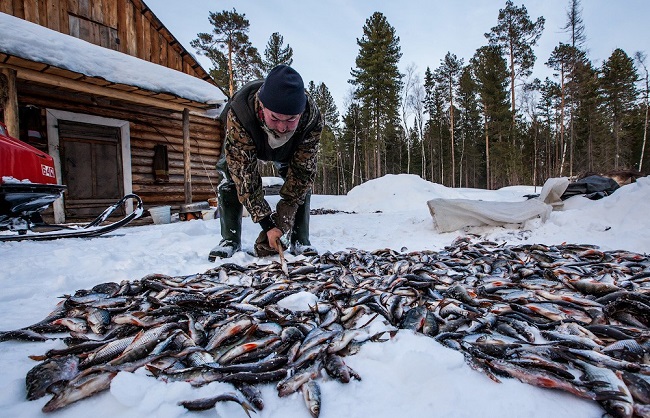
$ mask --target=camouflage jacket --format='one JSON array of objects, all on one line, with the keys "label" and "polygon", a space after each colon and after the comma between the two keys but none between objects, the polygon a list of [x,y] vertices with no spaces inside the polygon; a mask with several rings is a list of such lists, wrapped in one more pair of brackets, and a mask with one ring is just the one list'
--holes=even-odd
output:
[{"label": "camouflage jacket", "polygon": [[[237,95],[233,96],[232,105],[227,111],[224,151],[228,170],[237,190],[239,199],[251,215],[253,222],[259,222],[268,219],[272,211],[264,196],[261,177],[257,168],[258,160],[279,162],[289,164],[284,184],[280,191],[281,198],[291,205],[299,205],[303,203],[307,192],[312,187],[317,168],[316,163],[323,123],[321,115],[313,100],[308,96],[307,108],[303,113],[295,133],[287,143],[276,150],[271,150],[264,133],[263,139],[260,133],[262,125],[260,104],[257,95],[258,86],[253,85],[246,100],[240,96],[239,106],[234,105]],[[255,126],[244,126],[246,119],[254,121]],[[237,114],[249,112],[246,116]]]}]

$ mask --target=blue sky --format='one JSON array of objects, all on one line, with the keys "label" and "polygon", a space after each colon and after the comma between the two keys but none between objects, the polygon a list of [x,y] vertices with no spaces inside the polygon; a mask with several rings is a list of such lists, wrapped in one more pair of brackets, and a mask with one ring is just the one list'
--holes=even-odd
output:
[{"label": "blue sky", "polygon": [[[324,82],[328,87],[342,114],[351,87],[347,82],[359,51],[356,40],[363,36],[363,27],[367,19],[376,11],[383,13],[400,39],[402,56],[399,66],[403,73],[409,64],[416,64],[416,72],[423,76],[427,66],[434,70],[448,51],[468,62],[477,48],[487,44],[484,34],[497,24],[498,11],[505,6],[505,0],[466,0],[462,1],[416,0],[381,0],[373,1],[351,0],[227,0],[144,0],[165,25],[190,52],[195,53],[188,43],[200,32],[210,32],[212,28],[208,21],[208,13],[235,9],[250,21],[249,38],[262,54],[272,32],[279,32],[294,51],[294,66],[302,75],[305,81]],[[589,58],[598,66],[609,56],[615,48],[622,48],[632,57],[636,51],[650,52],[647,18],[650,14],[650,0],[583,0],[582,5]],[[531,20],[543,15],[546,20],[544,32],[535,50],[537,62],[532,76],[542,78],[553,75],[544,65],[554,47],[560,42],[568,42],[569,38],[561,29],[565,24],[569,0],[535,0],[524,2]],[[212,64],[203,57],[197,57],[207,71]],[[514,1],[515,5],[520,6],[522,1]]]}]

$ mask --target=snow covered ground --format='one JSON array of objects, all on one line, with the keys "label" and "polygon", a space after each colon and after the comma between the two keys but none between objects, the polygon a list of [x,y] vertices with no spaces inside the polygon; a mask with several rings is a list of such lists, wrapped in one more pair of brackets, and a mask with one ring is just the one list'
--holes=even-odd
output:
[{"label": "snow covered ground", "polygon": [[[354,248],[366,250],[389,248],[399,251],[440,250],[460,236],[476,233],[484,239],[511,244],[534,243],[550,244],[571,243],[595,244],[606,250],[622,249],[650,254],[650,177],[643,178],[596,202],[577,196],[566,201],[562,211],[554,211],[546,223],[536,218],[518,227],[478,227],[442,234],[436,232],[426,202],[434,198],[459,198],[500,201],[523,201],[526,194],[539,193],[540,187],[517,186],[491,191],[472,189],[452,189],[425,181],[415,175],[388,175],[359,186],[345,196],[312,196],[312,207],[342,211],[335,214],[311,216],[311,242],[321,252]],[[444,347],[432,339],[401,330],[390,342],[365,344],[359,353],[345,360],[364,379],[344,385],[334,380],[321,379],[323,418],[344,417],[497,417],[562,418],[599,417],[603,412],[597,404],[557,391],[541,389],[508,378],[498,384],[467,366],[461,353]],[[208,252],[220,239],[218,220],[194,220],[187,222],[123,228],[101,238],[59,240],[51,242],[0,243],[0,330],[16,329],[39,321],[52,311],[60,296],[107,281],[137,280],[148,274],[186,275],[206,271],[216,265],[207,261]],[[55,416],[69,418],[148,417],[215,416],[215,410],[192,414],[176,404],[180,401],[231,391],[231,385],[216,382],[196,390],[186,383],[163,383],[139,371],[134,373],[120,373],[112,382],[110,390],[57,411]],[[0,412],[6,417],[38,417],[49,396],[35,401],[25,401],[25,375],[37,363],[27,357],[64,345],[56,340],[42,343],[0,342]],[[261,388],[266,406],[254,416],[292,418],[310,417],[300,393],[279,399],[273,384]],[[245,217],[243,225],[243,247],[250,250],[260,228]],[[245,416],[238,405],[230,402],[216,406],[221,417]],[[264,262],[241,251],[226,261],[241,264]],[[277,195],[268,199],[275,204]]]}]

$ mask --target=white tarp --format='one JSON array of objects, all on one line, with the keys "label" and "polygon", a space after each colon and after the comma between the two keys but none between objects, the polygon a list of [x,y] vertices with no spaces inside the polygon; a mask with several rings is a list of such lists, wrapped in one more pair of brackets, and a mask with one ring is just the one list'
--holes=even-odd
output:
[{"label": "white tarp", "polygon": [[561,197],[570,182],[565,178],[552,178],[547,180],[543,187],[539,197],[517,202],[480,201],[467,199],[431,199],[427,203],[436,228],[440,232],[451,232],[465,227],[489,225],[496,226],[508,224],[519,224],[536,217],[541,217],[545,222],[554,207],[558,207],[562,205]]}]

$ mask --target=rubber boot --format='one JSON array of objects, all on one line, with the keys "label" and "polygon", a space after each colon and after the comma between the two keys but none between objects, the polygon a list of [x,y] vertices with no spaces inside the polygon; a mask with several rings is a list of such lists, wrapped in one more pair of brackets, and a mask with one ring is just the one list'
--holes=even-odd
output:
[{"label": "rubber boot", "polygon": [[[290,252],[295,255],[305,254],[306,255],[317,255],[318,253],[316,249],[312,247],[309,238],[310,205],[311,191],[310,189],[305,196],[304,203],[298,207],[295,217],[291,237],[291,245]],[[289,169],[289,164],[285,162],[274,162],[274,165],[282,179],[286,181],[286,177]]]},{"label": "rubber boot", "polygon": [[298,207],[294,221],[291,238],[292,247],[291,252],[295,255],[305,254],[306,255],[315,255],[319,253],[311,245],[309,238],[310,205],[311,190],[309,191],[305,197],[304,203]]},{"label": "rubber boot", "polygon": [[214,261],[218,258],[228,258],[241,249],[241,235],[243,206],[239,201],[235,185],[232,181],[225,165],[225,159],[218,162],[217,167],[224,177],[224,181],[220,185],[218,189],[218,208],[220,219],[222,241],[210,251],[209,257],[209,261]]}]

